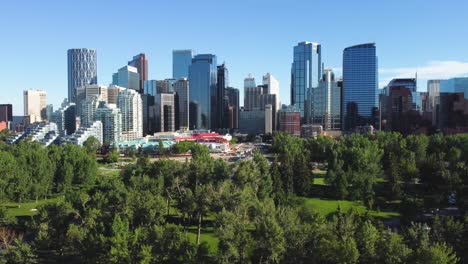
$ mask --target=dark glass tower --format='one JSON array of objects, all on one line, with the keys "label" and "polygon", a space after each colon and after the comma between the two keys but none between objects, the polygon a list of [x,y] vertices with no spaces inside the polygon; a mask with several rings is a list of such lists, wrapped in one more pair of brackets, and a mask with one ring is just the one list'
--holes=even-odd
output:
[{"label": "dark glass tower", "polygon": [[343,119],[344,129],[348,131],[360,126],[367,125],[376,125],[376,115],[378,107],[378,63],[376,53],[376,48],[375,43],[369,43],[349,47],[344,49],[343,54]]},{"label": "dark glass tower", "polygon": [[320,79],[322,74],[321,71],[321,45],[317,43],[307,42],[301,42],[296,46],[294,48],[294,54],[291,72],[291,104],[298,106],[300,110],[301,122],[304,123],[311,123],[313,116],[313,91],[318,88]]},{"label": "dark glass tower", "polygon": [[209,54],[200,54],[193,58],[192,63],[189,67],[189,76],[190,88],[189,95],[190,105],[190,116],[189,120],[190,124],[190,129],[212,129],[214,124],[217,122],[217,116],[216,111],[218,111],[216,94],[217,88],[217,60],[215,55]]},{"label": "dark glass tower", "polygon": [[228,107],[228,102],[225,98],[225,90],[228,86],[228,70],[224,64],[217,66],[217,78],[216,101],[216,105],[217,109],[216,114],[216,123],[212,126],[214,129],[225,128],[225,120],[224,122],[225,116],[225,112]]},{"label": "dark glass tower", "polygon": [[134,56],[132,60],[128,62],[128,65],[137,68],[139,76],[139,93],[143,93],[144,87],[144,82],[149,79],[148,78],[148,59],[147,59],[145,54],[143,53],[137,54],[139,55]]}]

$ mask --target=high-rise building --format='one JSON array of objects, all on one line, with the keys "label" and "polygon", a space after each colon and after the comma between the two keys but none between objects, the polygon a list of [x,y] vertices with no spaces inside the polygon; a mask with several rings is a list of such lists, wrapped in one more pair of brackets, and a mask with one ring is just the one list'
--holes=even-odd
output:
[{"label": "high-rise building", "polygon": [[144,94],[148,94],[154,96],[157,94],[157,80],[146,80],[144,83]]},{"label": "high-rise building", "polygon": [[173,88],[175,95],[175,130],[189,130],[189,82],[187,78],[181,78],[174,83]]},{"label": "high-rise building", "polygon": [[390,89],[397,87],[402,87],[406,88],[411,92],[412,98],[412,110],[421,111],[422,105],[421,97],[419,92],[417,92],[417,79],[415,78],[395,78],[390,81],[388,85],[384,88],[387,97],[389,94]]},{"label": "high-rise building", "polygon": [[75,102],[76,89],[83,86],[93,84],[97,84],[97,53],[95,49],[88,49],[85,48],[81,49],[69,49],[67,53],[68,57],[68,100],[71,102]]},{"label": "high-rise building", "polygon": [[138,92],[140,91],[140,76],[136,67],[131,66],[127,65],[119,69],[118,72],[114,73],[112,77],[112,84],[115,85],[134,90]]},{"label": "high-rise building", "polygon": [[[100,97],[100,100],[107,102],[108,102],[108,100],[109,90],[107,86],[94,84],[92,85],[87,85],[76,89],[76,96],[75,100],[76,106],[76,114],[79,118],[81,115],[81,109],[83,101],[84,101],[88,98],[95,97]],[[111,95],[114,96],[116,91],[114,89],[112,93],[111,91]]]},{"label": "high-rise building", "polygon": [[143,107],[141,98],[140,94],[136,91],[131,89],[126,89],[119,93],[117,107],[121,110],[122,118],[122,123],[121,121],[122,129],[122,140],[132,140],[143,136]]},{"label": "high-rise building", "polygon": [[80,115],[80,126],[83,127],[87,127],[91,125],[95,120],[95,114],[100,102],[100,101],[104,101],[100,97],[96,96],[91,96],[84,99],[86,100],[81,101],[81,105],[80,110],[81,108]]},{"label": "high-rise building", "polygon": [[127,89],[116,85],[112,85],[107,88],[107,103],[116,105],[117,103],[118,94],[122,91]]},{"label": "high-rise building", "polygon": [[192,50],[173,50],[173,75],[172,77],[177,80],[181,78],[187,78],[189,75],[189,67],[192,63],[192,60],[196,53]]},{"label": "high-rise building", "polygon": [[272,105],[272,119],[273,125],[272,123],[273,130],[276,130],[277,118],[277,111],[278,111],[277,107],[278,103],[277,94],[272,94],[268,93],[269,91],[269,84],[263,84],[256,87],[246,87],[244,91],[244,108],[246,111],[261,110],[265,110],[265,106],[268,104]]},{"label": "high-rise building", "polygon": [[343,119],[344,130],[348,131],[352,130],[358,126],[371,125],[376,126],[378,103],[378,63],[376,53],[376,46],[373,42],[349,47],[344,49],[343,54],[343,110],[344,114]]},{"label": "high-rise building", "polygon": [[240,107],[239,94],[239,89],[238,89],[231,87],[227,87],[225,91],[228,101],[228,109],[227,113],[228,117],[225,118],[225,121],[227,121],[227,125],[225,125],[226,128],[233,129],[237,129],[239,126],[239,111]]},{"label": "high-rise building", "polygon": [[438,102],[437,102],[440,92],[440,84],[441,80],[428,80],[427,84],[428,100],[427,110],[429,111],[433,111],[433,110]]},{"label": "high-rise building", "polygon": [[255,79],[250,73],[244,80],[244,89],[251,88],[255,88],[257,86],[256,83]]},{"label": "high-rise building", "polygon": [[326,130],[337,130],[341,129],[341,106],[341,90],[334,76],[332,69],[325,69],[318,88],[315,90],[314,97],[314,124],[320,124]]},{"label": "high-rise building", "polygon": [[122,128],[121,121],[122,123],[122,116],[120,110],[113,104],[107,104],[101,101],[98,108],[96,110],[95,116],[95,120],[100,121],[102,124],[103,143],[115,144],[121,140]]},{"label": "high-rise building", "polygon": [[47,99],[46,92],[41,90],[27,90],[23,92],[24,98],[24,116],[31,116],[31,123],[38,122],[47,119],[46,112]]},{"label": "high-rise building", "polygon": [[156,127],[156,132],[170,132],[175,131],[175,102],[174,98],[175,94],[173,93],[160,93],[155,96],[154,100]]},{"label": "high-rise building", "polygon": [[466,100],[467,98],[468,100],[468,77],[459,77],[457,78],[453,78],[445,80],[441,80],[440,83],[440,93],[463,93]]},{"label": "high-rise building", "polygon": [[275,94],[276,96],[277,101],[276,108],[278,110],[280,109],[280,105],[279,88],[279,82],[272,74],[268,73],[267,73],[263,76],[262,80],[262,84],[265,85],[267,85],[267,89],[266,93],[269,94]]},{"label": "high-rise building", "polygon": [[143,93],[145,94],[141,94],[143,109],[142,111],[143,115],[143,136],[154,134],[156,131],[155,104],[155,96],[149,94]]},{"label": "high-rise building", "polygon": [[48,104],[47,106],[46,104],[46,114],[47,120],[51,120],[51,117],[54,111],[53,109],[53,105],[52,104]]},{"label": "high-rise building", "polygon": [[192,63],[189,67],[190,94],[189,98],[190,102],[190,129],[211,129],[216,122],[217,113],[216,112],[218,108],[217,104],[222,102],[216,102],[217,76],[217,60],[215,55],[209,54],[202,54],[194,56]]},{"label": "high-rise building", "polygon": [[228,70],[224,63],[221,65],[217,66],[217,87],[216,92],[215,99],[217,103],[217,108],[216,112],[217,116],[216,123],[212,124],[212,128],[216,129],[223,128],[228,128],[224,127],[225,123],[225,113],[228,108],[228,102],[226,97],[225,99],[225,90],[229,85],[229,75]]},{"label": "high-rise building", "polygon": [[298,106],[300,110],[301,122],[304,123],[311,123],[313,118],[313,96],[314,90],[318,87],[321,76],[322,65],[321,64],[321,44],[305,41],[299,43],[294,48],[294,53],[291,71],[291,104]]},{"label": "high-rise building", "polygon": [[11,122],[13,121],[12,104],[0,104],[0,122],[7,122],[5,123]]},{"label": "high-rise building", "polygon": [[272,120],[273,114],[273,108],[271,104],[267,104],[266,106],[265,104],[265,134],[272,134],[273,132],[273,118]]},{"label": "high-rise building", "polygon": [[301,134],[301,125],[300,123],[301,119],[301,115],[300,117],[301,112],[300,108],[296,105],[291,105],[289,106],[283,106],[281,110],[279,111],[278,115],[279,127],[279,131],[280,131],[296,136],[300,136]]},{"label": "high-rise building", "polygon": [[169,78],[168,79],[160,80],[156,81],[156,93],[172,93],[173,91],[173,85],[176,81],[175,79]]},{"label": "high-rise building", "polygon": [[257,109],[248,111],[243,109],[239,112],[239,132],[249,134],[263,134],[265,133],[266,123],[266,117],[265,110],[263,110]]},{"label": "high-rise building", "polygon": [[76,111],[75,107],[76,107],[75,103],[72,103],[65,101],[64,102],[60,108],[53,113],[51,117],[51,121],[57,124],[57,129],[60,136],[64,136],[73,134],[76,130],[76,124],[75,111]]},{"label": "high-rise building", "polygon": [[144,86],[144,82],[149,79],[148,78],[148,59],[147,59],[145,54],[143,53],[137,54],[139,55],[134,56],[132,60],[128,62],[128,65],[136,68],[138,73],[139,73],[139,88],[138,92],[143,93]]}]

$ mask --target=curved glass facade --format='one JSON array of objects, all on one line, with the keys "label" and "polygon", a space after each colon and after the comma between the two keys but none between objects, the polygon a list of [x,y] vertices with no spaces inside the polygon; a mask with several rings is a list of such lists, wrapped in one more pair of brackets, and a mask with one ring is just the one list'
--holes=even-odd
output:
[{"label": "curved glass facade", "polygon": [[291,71],[291,104],[298,106],[300,110],[301,122],[304,123],[309,123],[312,121],[313,113],[313,93],[314,89],[318,88],[320,77],[321,79],[321,45],[317,43],[307,42],[301,42],[296,46],[294,48],[294,56]]},{"label": "curved glass facade", "polygon": [[86,85],[93,84],[97,84],[97,54],[96,50],[92,49],[84,49],[70,49],[67,51],[68,61],[68,98],[70,102],[75,102],[76,89]]},{"label": "curved glass facade", "polygon": [[351,130],[358,126],[369,125],[375,125],[374,116],[378,107],[378,63],[376,53],[376,48],[375,43],[370,43],[353,46],[344,49],[343,56],[343,102],[344,126],[345,130]]},{"label": "curved glass facade", "polygon": [[197,111],[190,114],[190,129],[211,129],[213,124],[216,122],[217,100],[216,96],[217,84],[217,60],[215,55],[209,54],[201,54],[195,56],[189,68],[189,75],[190,89],[189,93],[190,107],[190,111]]}]

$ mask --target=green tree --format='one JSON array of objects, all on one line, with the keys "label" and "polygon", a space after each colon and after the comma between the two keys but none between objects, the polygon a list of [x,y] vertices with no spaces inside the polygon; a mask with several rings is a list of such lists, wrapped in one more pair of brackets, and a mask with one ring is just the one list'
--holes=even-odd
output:
[{"label": "green tree", "polygon": [[87,138],[85,142],[83,142],[83,146],[87,151],[90,154],[95,154],[98,149],[100,148],[101,144],[99,140],[96,137],[92,136],[88,138]]}]

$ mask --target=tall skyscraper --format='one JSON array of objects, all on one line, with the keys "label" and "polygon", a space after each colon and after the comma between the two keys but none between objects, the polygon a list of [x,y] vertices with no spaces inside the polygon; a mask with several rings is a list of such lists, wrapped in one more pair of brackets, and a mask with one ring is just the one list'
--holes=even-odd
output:
[{"label": "tall skyscraper", "polygon": [[66,101],[64,101],[61,107],[52,114],[51,118],[51,122],[53,122],[57,124],[57,128],[59,132],[60,136],[64,136],[73,134],[76,130],[76,124],[75,111],[76,111],[75,107],[75,103],[71,103]]},{"label": "tall skyscraper", "polygon": [[157,80],[148,80],[144,82],[144,93],[147,94],[154,96],[157,94]]},{"label": "tall skyscraper", "polygon": [[268,90],[267,93],[270,94],[275,94],[276,96],[277,102],[276,109],[279,110],[280,108],[279,86],[279,82],[278,81],[272,74],[268,73],[267,73],[263,76],[262,80],[262,84],[268,86]]},{"label": "tall skyscraper", "polygon": [[98,108],[100,101],[104,101],[100,97],[96,96],[91,96],[84,99],[86,100],[81,101],[81,105],[80,110],[81,108],[80,115],[80,126],[83,127],[87,127],[91,125],[95,121],[95,117],[96,109]]},{"label": "tall skyscraper", "polygon": [[128,62],[128,65],[137,68],[138,74],[139,72],[139,92],[143,94],[144,86],[144,82],[149,79],[148,78],[148,59],[147,59],[145,54],[143,53],[137,54],[139,55],[134,56],[132,60]]},{"label": "tall skyscraper", "polygon": [[428,100],[428,111],[432,111],[434,110],[436,105],[437,105],[437,101],[440,93],[440,84],[441,80],[428,80],[427,84]]},{"label": "tall skyscraper", "polygon": [[341,90],[336,80],[332,69],[324,69],[322,77],[314,95],[314,124],[318,124],[322,125],[323,129],[328,130],[337,130],[341,129]]},{"label": "tall skyscraper", "polygon": [[131,89],[126,89],[119,93],[117,107],[121,110],[122,118],[122,140],[132,140],[143,136],[143,107],[141,98],[140,94],[136,91]]},{"label": "tall skyscraper", "polygon": [[226,97],[227,95],[229,105],[227,113],[228,117],[225,118],[225,121],[227,121],[227,125],[225,125],[226,128],[233,129],[237,129],[239,126],[239,111],[240,107],[239,94],[239,89],[238,89],[231,87],[227,87],[225,91]]},{"label": "tall skyscraper", "polygon": [[201,54],[195,56],[192,61],[192,63],[189,67],[190,95],[189,99],[190,101],[190,129],[211,129],[212,125],[216,123],[216,118],[217,104],[221,102],[216,102],[217,76],[217,60],[215,55],[209,54]]},{"label": "tall skyscraper", "polygon": [[173,91],[173,85],[176,81],[177,80],[170,78],[166,78],[168,79],[160,80],[156,81],[156,93],[172,93]]},{"label": "tall skyscraper", "polygon": [[174,83],[173,87],[175,94],[175,130],[188,130],[189,128],[189,82],[187,78],[181,78],[175,83]]},{"label": "tall skyscraper", "polygon": [[113,82],[112,83],[113,85],[117,85],[122,87],[131,89],[140,92],[140,76],[136,67],[131,66],[127,65],[119,69],[118,72],[114,73],[112,77]]},{"label": "tall skyscraper", "polygon": [[115,105],[111,104],[107,104],[101,101],[98,108],[96,109],[95,118],[96,120],[101,121],[103,130],[103,139],[104,143],[110,143],[112,144],[121,141],[122,127],[121,123],[122,121],[122,116],[120,110]]},{"label": "tall skyscraper", "polygon": [[189,75],[189,67],[192,63],[192,61],[193,57],[197,54],[192,50],[173,50],[173,75],[172,77],[177,80],[181,78],[187,78]]},{"label": "tall skyscraper", "polygon": [[11,122],[13,121],[12,104],[0,104],[0,122],[7,122],[5,123]]},{"label": "tall skyscraper", "polygon": [[68,98],[70,102],[75,102],[75,93],[77,88],[87,85],[92,84],[97,84],[97,53],[95,49],[88,49],[84,48],[82,49],[69,49],[67,53],[68,57]]},{"label": "tall skyscraper", "polygon": [[211,126],[216,129],[219,128],[224,128],[225,123],[224,118],[225,120],[225,112],[228,108],[228,102],[226,97],[225,99],[225,90],[229,84],[229,75],[228,70],[224,63],[221,65],[217,66],[217,86],[215,98],[217,105],[218,109],[216,110],[217,118],[216,123]]},{"label": "tall skyscraper", "polygon": [[31,120],[31,123],[41,121],[47,119],[46,108],[47,103],[46,92],[41,90],[27,90],[23,92],[24,98],[24,116],[30,116]]},{"label": "tall skyscraper", "polygon": [[376,125],[376,114],[378,107],[378,63],[376,53],[376,48],[375,43],[369,43],[349,47],[344,49],[343,54],[343,110],[344,114],[343,118],[344,129],[348,131],[360,126],[367,125]]},{"label": "tall skyscraper", "polygon": [[321,55],[321,44],[305,41],[299,43],[294,49],[293,61],[291,71],[291,104],[298,106],[300,110],[301,122],[304,123],[308,123],[312,122],[313,114],[313,92],[318,86],[322,74]]},{"label": "tall skyscraper", "polygon": [[154,100],[156,127],[156,132],[170,132],[175,131],[175,102],[174,98],[175,94],[173,93],[160,93],[155,95]]},{"label": "tall skyscraper", "polygon": [[251,88],[255,88],[256,86],[256,82],[254,77],[250,74],[244,79],[244,89]]},{"label": "tall skyscraper", "polygon": [[107,86],[94,84],[95,85],[87,85],[76,89],[76,96],[75,100],[76,106],[76,116],[80,117],[82,113],[81,112],[83,102],[88,98],[93,97],[100,97],[100,100],[107,102],[108,102],[108,100],[109,90]]}]

